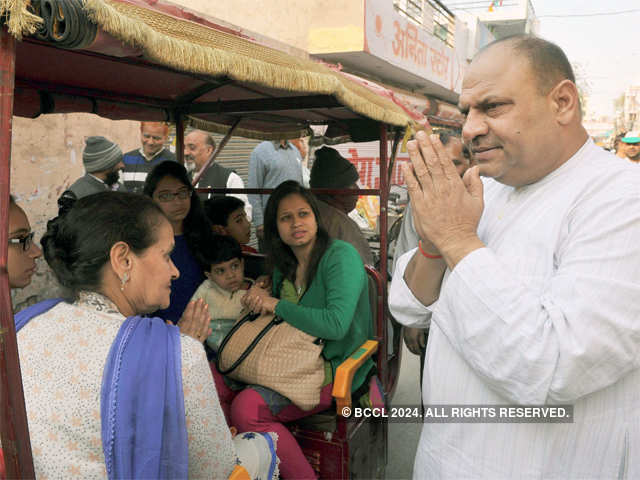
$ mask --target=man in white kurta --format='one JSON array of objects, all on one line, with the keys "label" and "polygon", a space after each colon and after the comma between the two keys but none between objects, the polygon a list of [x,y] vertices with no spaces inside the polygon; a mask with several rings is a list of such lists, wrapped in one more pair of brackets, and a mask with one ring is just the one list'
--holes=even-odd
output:
[{"label": "man in white kurta", "polygon": [[[491,46],[474,59],[465,78],[460,104],[468,116],[462,134],[474,149],[479,166],[465,176],[462,191],[444,161],[439,168],[440,149],[423,135],[409,148],[414,168],[406,171],[423,254],[415,248],[398,260],[390,294],[390,308],[397,321],[416,328],[431,320],[423,385],[424,404],[515,405],[574,404],[574,423],[425,423],[416,456],[413,478],[552,478],[557,479],[640,478],[640,212],[640,175],[632,166],[595,146],[581,127],[577,91],[570,77],[555,78],[549,93],[536,93],[538,86],[525,84],[541,81],[524,50],[548,47],[547,42],[529,43],[519,50],[513,40]],[[426,272],[442,280],[433,293],[425,293],[430,280],[415,281]],[[540,149],[548,148],[548,156],[539,155]],[[425,220],[427,210],[436,220]],[[481,216],[473,220],[478,204]],[[494,177],[479,180],[478,174]]]}]

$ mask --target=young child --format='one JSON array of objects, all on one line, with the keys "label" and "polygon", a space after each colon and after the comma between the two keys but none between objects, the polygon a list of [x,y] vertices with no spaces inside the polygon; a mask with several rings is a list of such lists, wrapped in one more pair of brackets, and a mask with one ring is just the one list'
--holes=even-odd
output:
[{"label": "young child", "polygon": [[241,246],[243,252],[257,253],[257,250],[247,245],[250,240],[251,224],[247,217],[244,207],[244,202],[236,197],[225,196],[223,197],[216,197],[209,199],[204,202],[205,211],[215,233],[222,235],[228,235],[233,237]]},{"label": "young child", "polygon": [[216,355],[223,338],[231,329],[242,310],[241,299],[254,281],[244,278],[244,262],[240,245],[233,237],[224,235],[215,235],[213,240],[201,254],[203,260],[209,266],[209,271],[205,273],[207,279],[198,287],[191,300],[202,298],[208,305],[211,319],[210,325],[212,332],[205,342]]}]

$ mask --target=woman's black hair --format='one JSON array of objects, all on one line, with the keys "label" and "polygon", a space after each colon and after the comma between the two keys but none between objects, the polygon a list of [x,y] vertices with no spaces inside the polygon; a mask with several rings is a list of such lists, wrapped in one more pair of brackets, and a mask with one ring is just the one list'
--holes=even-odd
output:
[{"label": "woman's black hair", "polygon": [[209,269],[211,265],[225,262],[237,258],[242,260],[243,258],[242,250],[240,245],[233,237],[225,235],[213,235],[212,240],[201,252],[202,261],[206,263]]},{"label": "woman's black hair", "polygon": [[309,263],[304,281],[306,286],[309,286],[315,275],[319,263],[330,243],[330,238],[327,232],[321,224],[317,200],[310,190],[305,188],[296,181],[290,180],[282,183],[274,190],[267,203],[264,214],[264,233],[267,252],[267,259],[270,267],[276,267],[286,279],[294,283],[298,262],[290,247],[283,242],[279,235],[277,224],[277,213],[280,202],[285,198],[293,194],[300,195],[309,205],[315,216],[317,227],[316,240],[310,256]]},{"label": "woman's black hair", "polygon": [[165,177],[170,176],[184,184],[191,191],[191,200],[189,212],[183,221],[183,232],[189,250],[196,260],[200,263],[202,267],[207,268],[201,257],[200,253],[209,243],[212,237],[212,233],[210,224],[204,212],[200,198],[191,183],[187,172],[183,165],[174,161],[166,161],[157,165],[147,176],[144,186],[143,193],[152,198],[159,182]]},{"label": "woman's black hair", "polygon": [[141,195],[121,192],[102,192],[81,198],[64,214],[48,222],[46,232],[41,240],[42,249],[46,260],[62,286],[68,289],[74,297],[82,290],[99,291],[101,284],[103,267],[109,261],[111,248],[116,242],[126,242],[135,254],[140,255],[157,240],[156,230],[161,221],[167,218],[160,208],[151,200]]}]

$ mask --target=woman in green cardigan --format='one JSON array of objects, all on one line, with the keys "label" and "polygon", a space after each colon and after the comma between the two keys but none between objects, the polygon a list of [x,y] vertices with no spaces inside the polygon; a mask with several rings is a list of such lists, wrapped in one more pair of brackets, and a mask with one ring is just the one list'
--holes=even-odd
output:
[{"label": "woman in green cardigan", "polygon": [[[280,460],[280,473],[283,478],[315,478],[314,472],[291,433],[283,424],[329,408],[332,402],[331,389],[336,368],[373,334],[366,273],[359,254],[352,245],[336,239],[331,239],[319,223],[317,202],[312,193],[293,180],[281,184],[270,197],[265,212],[264,230],[268,259],[274,269],[271,292],[255,287],[250,290],[245,298],[247,307],[257,312],[277,314],[289,324],[323,341],[323,356],[325,360],[325,385],[322,390],[320,404],[312,411],[301,410],[279,394],[263,387],[249,387],[236,396],[231,407],[232,424],[243,430],[278,433],[278,456]],[[369,359],[354,375],[352,391],[362,387],[374,363]]]}]

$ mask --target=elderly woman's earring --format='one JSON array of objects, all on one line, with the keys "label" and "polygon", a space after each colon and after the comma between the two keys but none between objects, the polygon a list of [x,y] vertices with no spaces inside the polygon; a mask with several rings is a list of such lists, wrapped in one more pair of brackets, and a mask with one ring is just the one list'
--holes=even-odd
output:
[{"label": "elderly woman's earring", "polygon": [[122,276],[120,289],[121,291],[125,291],[124,290],[125,285],[129,279],[128,273],[126,271]]}]

